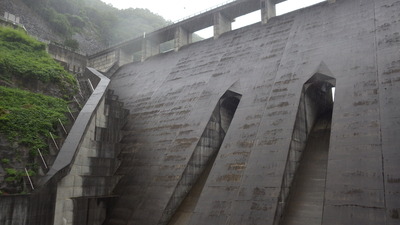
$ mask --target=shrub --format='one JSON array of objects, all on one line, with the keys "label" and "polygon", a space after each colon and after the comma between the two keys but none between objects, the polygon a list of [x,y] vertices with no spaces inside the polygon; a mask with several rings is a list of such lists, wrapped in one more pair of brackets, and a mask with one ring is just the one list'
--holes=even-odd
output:
[{"label": "shrub", "polygon": [[69,22],[71,26],[75,28],[79,28],[81,29],[85,27],[85,22],[81,17],[76,15],[72,15],[68,14],[67,17]]},{"label": "shrub", "polygon": [[25,33],[24,31],[7,27],[2,27],[0,30],[0,41],[2,41],[2,45],[8,47],[6,48],[13,49],[22,48],[28,50],[32,50],[45,51],[45,44],[36,40],[30,36]]},{"label": "shrub", "polygon": [[70,48],[74,50],[78,50],[79,48],[79,42],[77,40],[73,39],[66,39],[64,42],[64,44],[65,46]]},{"label": "shrub", "polygon": [[66,72],[63,67],[53,60],[45,50],[45,45],[29,36],[21,30],[16,30],[9,28],[4,28],[0,27],[0,76],[10,76],[10,75],[18,77],[22,79],[35,81],[38,80],[44,83],[54,83],[59,85],[63,88],[68,89],[74,88],[76,84],[72,75]]},{"label": "shrub", "polygon": [[26,176],[26,173],[24,171],[20,171],[13,168],[5,168],[6,176],[5,181],[11,183],[18,183],[22,181],[23,176]]},{"label": "shrub", "polygon": [[0,85],[0,108],[3,113],[0,116],[0,133],[4,134],[11,142],[17,142],[35,151],[37,148],[42,149],[47,148],[47,139],[49,136],[49,131],[54,132],[54,128],[59,123],[58,119],[64,122],[68,122],[65,115],[67,111],[67,102],[61,99],[11,88],[1,87]]},{"label": "shrub", "polygon": [[2,158],[1,163],[5,165],[10,163],[10,160],[8,159],[3,159]]},{"label": "shrub", "polygon": [[[12,168],[5,168],[6,176],[5,181],[8,182],[14,183],[17,182],[21,182],[23,177],[26,177],[27,175],[25,171],[23,170],[19,170]],[[30,169],[28,170],[27,171],[29,176],[31,176],[31,177],[36,175],[36,172]]]}]

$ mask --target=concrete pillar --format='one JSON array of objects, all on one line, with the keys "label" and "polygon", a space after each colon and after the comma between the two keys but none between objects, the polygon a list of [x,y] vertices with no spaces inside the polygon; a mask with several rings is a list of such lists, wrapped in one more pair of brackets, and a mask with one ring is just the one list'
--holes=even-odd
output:
[{"label": "concrete pillar", "polygon": [[15,22],[15,15],[9,13],[8,18],[8,20],[13,21],[11,22]]},{"label": "concrete pillar", "polygon": [[232,22],[233,21],[227,18],[219,12],[218,12],[214,14],[214,39],[218,39],[217,38],[224,33],[232,30],[232,25],[231,27]]},{"label": "concrete pillar", "polygon": [[148,58],[152,56],[160,53],[159,46],[159,44],[157,44],[145,38],[143,39],[142,50],[142,61],[143,61]]},{"label": "concrete pillar", "polygon": [[176,51],[180,50],[178,49],[186,45],[191,43],[192,41],[192,33],[190,33],[183,28],[178,26],[175,32],[174,47],[175,51]]},{"label": "concrete pillar", "polygon": [[118,57],[119,65],[120,66],[130,63],[134,62],[133,61],[133,54],[129,54],[131,53],[121,48],[120,50],[119,48],[119,53]]},{"label": "concrete pillar", "polygon": [[269,19],[275,16],[276,16],[276,10],[275,3],[272,1],[274,0],[261,0],[260,5],[261,3],[261,18],[262,24],[266,24]]}]

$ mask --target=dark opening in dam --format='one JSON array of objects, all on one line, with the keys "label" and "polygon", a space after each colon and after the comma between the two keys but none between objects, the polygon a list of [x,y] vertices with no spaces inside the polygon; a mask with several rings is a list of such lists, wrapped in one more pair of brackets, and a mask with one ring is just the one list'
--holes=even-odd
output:
[{"label": "dark opening in dam", "polygon": [[227,91],[220,99],[217,104],[205,129],[181,178],[167,207],[168,212],[164,212],[163,219],[159,224],[180,225],[188,224],[207,179],[219,150],[230,125],[242,95],[229,91]]},{"label": "dark opening in dam", "polygon": [[322,220],[328,157],[333,105],[333,88],[336,82],[333,78],[320,74],[316,74],[304,84],[297,115],[287,162],[283,184],[278,207],[281,211],[281,214],[276,221],[279,225],[321,224]]}]

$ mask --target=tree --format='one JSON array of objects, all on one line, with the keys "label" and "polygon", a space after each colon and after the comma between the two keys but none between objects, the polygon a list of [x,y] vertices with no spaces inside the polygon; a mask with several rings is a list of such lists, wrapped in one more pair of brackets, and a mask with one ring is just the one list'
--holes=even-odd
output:
[{"label": "tree", "polygon": [[79,49],[79,42],[77,40],[73,39],[66,39],[64,42],[64,44],[65,46],[70,48],[75,51]]}]

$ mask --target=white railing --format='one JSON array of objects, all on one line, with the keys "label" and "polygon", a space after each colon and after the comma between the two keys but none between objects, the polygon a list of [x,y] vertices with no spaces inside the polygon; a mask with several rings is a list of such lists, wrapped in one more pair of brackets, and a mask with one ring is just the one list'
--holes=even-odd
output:
[{"label": "white railing", "polygon": [[212,10],[227,4],[237,1],[238,0],[231,0],[224,2],[209,8],[205,9],[193,14],[177,20],[172,23],[175,24],[177,23],[185,20],[196,16],[201,14]]}]

